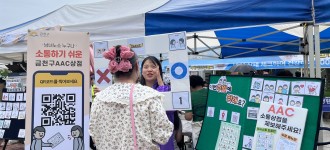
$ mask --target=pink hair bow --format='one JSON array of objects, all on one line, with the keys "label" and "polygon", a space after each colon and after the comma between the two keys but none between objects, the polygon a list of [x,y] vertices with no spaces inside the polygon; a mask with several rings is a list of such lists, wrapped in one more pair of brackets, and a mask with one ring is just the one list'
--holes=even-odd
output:
[{"label": "pink hair bow", "polygon": [[117,56],[116,52],[116,48],[115,47],[111,47],[108,51],[104,52],[103,55],[105,58],[110,60],[109,64],[108,66],[111,73],[116,73],[117,71],[128,72],[131,68],[132,70],[132,65],[129,60],[131,58],[134,56],[134,52],[131,51],[129,47],[125,46],[121,46],[120,49],[120,55],[119,57],[115,57]]}]

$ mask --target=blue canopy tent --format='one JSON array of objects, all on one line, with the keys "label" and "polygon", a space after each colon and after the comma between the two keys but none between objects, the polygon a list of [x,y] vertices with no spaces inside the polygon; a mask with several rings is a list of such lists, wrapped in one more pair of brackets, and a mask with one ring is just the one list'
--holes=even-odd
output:
[{"label": "blue canopy tent", "polygon": [[329,28],[321,32],[320,33],[320,38],[321,42],[320,40],[321,46],[321,52],[324,53],[330,53],[330,28]]},{"label": "blue canopy tent", "polygon": [[314,18],[316,24],[321,24],[330,23],[330,10],[329,12],[330,5],[330,1],[328,0],[312,0],[314,5],[315,17],[314,16],[315,20]]},{"label": "blue canopy tent", "polygon": [[[253,56],[291,54],[299,53],[299,37],[295,37],[278,30],[264,25],[280,23],[313,23],[313,0],[247,0],[211,0],[207,1],[201,0],[162,0],[161,2],[147,1],[134,1],[125,0],[126,5],[122,6],[124,2],[109,1],[80,5],[66,6],[58,9],[46,15],[40,15],[41,17],[18,25],[0,30],[0,34],[10,34],[15,36],[6,35],[2,37],[16,41],[21,41],[14,38],[18,37],[24,41],[24,37],[17,36],[14,34],[25,32],[29,29],[37,29],[47,25],[47,27],[61,26],[64,31],[74,31],[89,32],[93,41],[109,40],[119,38],[125,38],[181,31],[193,32],[198,31],[220,29],[232,29],[232,31],[220,31],[215,35],[220,35],[219,40],[223,47],[219,47],[223,50],[221,55],[220,49],[210,48],[206,46],[209,50],[215,53],[217,58],[227,58]],[[270,36],[263,36],[258,38],[248,39],[254,36],[256,31],[261,34],[275,33]],[[188,47],[191,54],[201,54],[206,50],[200,49],[203,52],[196,52],[197,48]],[[0,41],[0,52],[11,49],[11,45],[2,46]],[[244,47],[249,48],[254,52],[248,52],[234,47]],[[324,14],[319,11],[330,11],[326,9],[316,10],[315,15]],[[246,36],[236,37],[229,34],[239,35],[246,32]],[[23,44],[19,42],[15,45],[19,45],[21,49],[25,48]],[[25,50],[17,50],[13,48],[12,52],[21,52]],[[317,7],[320,1],[327,1],[325,0],[320,0],[315,2]],[[117,6],[125,7],[125,12]],[[252,28],[237,29],[244,26]],[[233,45],[232,43],[238,41],[244,41]],[[194,38],[188,37],[188,39],[198,40],[198,38]],[[140,9],[143,7],[148,7],[148,9]],[[276,47],[268,48],[272,45]],[[236,56],[236,52],[241,54]]]},{"label": "blue canopy tent", "polygon": [[147,13],[146,14],[145,29],[146,27],[146,35],[149,35],[182,31],[192,32],[194,31],[211,30],[237,27],[262,25],[278,23],[293,22],[309,22],[313,21],[311,13],[312,4],[310,0],[266,0],[207,0],[209,1],[201,0],[172,0],[163,6]]}]

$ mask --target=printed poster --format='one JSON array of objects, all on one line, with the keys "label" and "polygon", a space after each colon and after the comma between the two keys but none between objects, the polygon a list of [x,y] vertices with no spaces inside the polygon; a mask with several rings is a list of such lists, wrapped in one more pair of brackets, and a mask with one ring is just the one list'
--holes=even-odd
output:
[{"label": "printed poster", "polygon": [[0,102],[0,111],[4,111],[6,108],[6,102]]},{"label": "printed poster", "polygon": [[289,94],[290,86],[290,81],[277,80],[276,93],[281,94]]},{"label": "printed poster", "polygon": [[0,119],[4,119],[5,117],[5,111],[0,111]]},{"label": "printed poster", "polygon": [[305,94],[305,90],[306,86],[305,87],[306,82],[304,81],[292,81],[291,84],[291,94],[294,95],[303,95]]},{"label": "printed poster", "polygon": [[272,93],[276,92],[275,91],[276,85],[276,81],[268,80],[264,80],[264,83],[263,92]]},{"label": "printed poster", "polygon": [[207,112],[207,117],[214,117],[214,115],[215,107],[208,107]]},{"label": "printed poster", "polygon": [[[25,149],[31,149],[32,143],[36,142],[36,138],[44,143],[42,149],[63,150],[71,150],[75,147],[82,147],[86,150],[89,149],[89,141],[88,130],[90,91],[90,55],[89,38],[88,33],[76,32],[40,31],[30,30],[27,35],[28,43],[27,63],[29,64],[27,70],[27,89],[29,89],[25,99],[23,93],[23,100],[26,99],[26,105],[20,106],[17,119],[26,118],[25,129]],[[94,57],[102,57],[102,53],[107,49],[106,42],[94,43]],[[59,143],[57,139],[47,141],[59,133],[65,137],[63,142]],[[83,142],[78,144],[72,140],[74,138],[81,138]],[[41,137],[33,133],[37,131],[41,133],[44,132]],[[26,106],[32,107],[26,110]]]},{"label": "printed poster", "polygon": [[24,98],[24,94],[22,93],[17,93],[16,96],[16,101],[23,101]]},{"label": "printed poster", "polygon": [[185,91],[181,92],[173,92],[172,95],[172,100],[173,108],[178,109],[188,109],[190,108],[189,93],[188,91]]},{"label": "printed poster", "polygon": [[252,78],[251,87],[251,91],[252,89],[255,90],[262,90],[263,86],[264,79],[262,78]]},{"label": "printed poster", "polygon": [[8,101],[9,99],[9,93],[3,92],[2,95],[2,100],[4,101]]},{"label": "printed poster", "polygon": [[287,105],[288,101],[288,95],[276,94],[275,95],[274,104],[283,105]]},{"label": "printed poster", "polygon": [[103,58],[103,54],[107,49],[108,51],[108,42],[106,41],[103,41],[99,42],[95,42],[93,43],[94,47],[93,45],[94,51],[94,57],[97,58]]},{"label": "printed poster", "polygon": [[227,121],[227,115],[228,111],[226,110],[220,110],[219,120],[226,121]]},{"label": "printed poster", "polygon": [[20,129],[17,137],[20,138],[25,138],[25,129]]},{"label": "printed poster", "polygon": [[220,128],[216,145],[215,150],[237,150],[239,142],[241,127],[240,125],[233,124],[225,122],[221,122]]},{"label": "printed poster", "polygon": [[95,68],[95,77],[94,82],[96,86],[100,88],[100,87],[105,88],[111,85],[112,85],[113,81],[112,82],[113,78],[112,75],[109,69],[107,68]]},{"label": "printed poster", "polygon": [[21,78],[15,77],[11,77],[7,79],[6,80],[6,86],[7,92],[22,92],[24,90],[23,86],[21,82]]},{"label": "printed poster", "polygon": [[262,97],[262,101],[267,102],[273,103],[274,101],[275,96],[274,93],[269,93],[263,92]]},{"label": "printed poster", "polygon": [[302,107],[303,105],[303,98],[305,97],[301,96],[296,96],[290,95],[289,97],[288,106],[297,107]]},{"label": "printed poster", "polygon": [[231,82],[227,82],[226,76],[221,76],[216,84],[211,84],[209,85],[209,89],[213,91],[217,91],[219,93],[227,93],[232,91],[232,89]]},{"label": "printed poster", "polygon": [[247,119],[257,120],[258,113],[259,109],[258,107],[248,107],[247,110]]},{"label": "printed poster", "polygon": [[243,147],[242,145],[243,148],[252,149],[253,141],[254,137],[253,136],[249,136],[245,135],[243,137]]},{"label": "printed poster", "polygon": [[277,145],[276,150],[293,150],[297,149],[297,138],[291,137],[291,136],[284,133],[282,133],[279,140],[278,141],[276,145]]},{"label": "printed poster", "polygon": [[320,94],[321,82],[314,82],[306,81],[306,85],[305,92],[306,95],[317,96],[321,95]]},{"label": "printed poster", "polygon": [[5,130],[1,129],[0,130],[0,138],[3,138],[5,133]]},{"label": "printed poster", "polygon": [[144,55],[146,54],[145,50],[145,46],[144,37],[141,37],[137,38],[132,38],[127,40],[128,46],[138,55]]},{"label": "printed poster", "polygon": [[0,128],[3,128],[4,120],[0,120]]},{"label": "printed poster", "polygon": [[175,33],[167,35],[169,36],[169,49],[170,51],[179,50],[185,50],[186,48],[186,37],[185,32],[181,32],[179,33]]},{"label": "printed poster", "polygon": [[256,142],[255,150],[273,150],[274,144],[274,137],[276,133],[276,130],[272,129],[262,128],[257,127],[256,130],[255,134],[257,138],[255,138]]},{"label": "printed poster", "polygon": [[[253,149],[260,150],[280,150],[283,143],[285,147],[295,148],[289,150],[300,150],[300,148],[303,136],[306,120],[308,110],[304,108],[295,107],[273,104],[271,103],[261,102],[258,117],[253,143]],[[287,139],[294,139],[290,140]]]},{"label": "printed poster", "polygon": [[249,100],[250,102],[259,103],[261,102],[261,100],[263,92],[261,91],[251,90],[250,95],[250,99]]},{"label": "printed poster", "polygon": [[231,123],[238,124],[239,124],[240,118],[240,113],[236,112],[232,112],[231,115]]}]

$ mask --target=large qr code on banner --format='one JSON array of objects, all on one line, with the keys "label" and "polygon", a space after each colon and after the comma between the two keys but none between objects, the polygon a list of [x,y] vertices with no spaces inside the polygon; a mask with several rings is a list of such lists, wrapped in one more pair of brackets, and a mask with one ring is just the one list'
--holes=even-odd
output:
[{"label": "large qr code on banner", "polygon": [[41,110],[42,111],[41,118],[41,125],[44,126],[50,126],[71,125],[75,125],[76,110],[75,109],[76,95],[74,94],[42,94],[42,100],[41,98],[42,103]]}]

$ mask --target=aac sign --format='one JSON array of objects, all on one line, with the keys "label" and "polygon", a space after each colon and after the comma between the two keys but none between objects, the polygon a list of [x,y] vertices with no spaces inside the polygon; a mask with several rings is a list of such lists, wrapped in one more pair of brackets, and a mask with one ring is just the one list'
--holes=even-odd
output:
[{"label": "aac sign", "polygon": [[287,108],[289,107],[283,108],[280,104],[280,106],[278,105],[274,106],[276,105],[271,105],[269,109],[268,108],[268,113],[270,113],[270,112],[277,115],[278,114],[285,116],[292,117],[294,114],[294,109],[292,108]]}]

